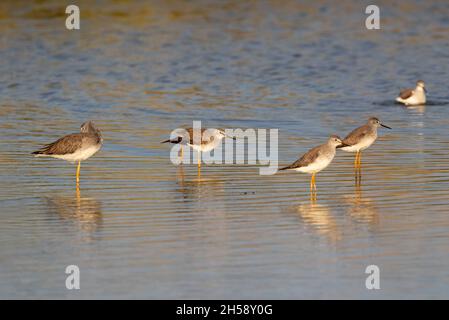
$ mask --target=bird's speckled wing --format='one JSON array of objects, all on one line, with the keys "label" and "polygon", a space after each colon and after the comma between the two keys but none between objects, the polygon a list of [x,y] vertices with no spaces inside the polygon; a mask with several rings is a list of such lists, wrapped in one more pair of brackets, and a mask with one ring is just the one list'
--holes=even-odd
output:
[{"label": "bird's speckled wing", "polygon": [[317,146],[306,153],[299,159],[292,164],[286,167],[280,169],[280,170],[293,169],[307,166],[315,161],[320,155],[320,150],[321,146]]},{"label": "bird's speckled wing", "polygon": [[83,139],[87,138],[85,134],[81,133],[77,133],[75,134],[71,134],[63,137],[52,143],[46,145],[37,151],[33,152],[33,154],[54,155],[61,155],[72,154],[76,152],[76,151],[82,147]]},{"label": "bird's speckled wing", "polygon": [[354,145],[360,142],[365,136],[369,134],[369,127],[365,125],[358,128],[357,128],[350,133],[343,139],[343,143],[344,143],[350,146]]},{"label": "bird's speckled wing", "polygon": [[[177,136],[176,138],[164,140],[165,141],[161,141],[161,143],[187,144],[194,145],[194,132],[193,128],[187,128],[182,131],[183,132],[179,131]],[[204,136],[204,132],[209,129],[203,128],[201,130],[201,145],[206,145],[212,142],[217,138],[213,135],[208,136],[208,135]]]},{"label": "bird's speckled wing", "polygon": [[[202,128],[201,131],[201,144],[204,145],[209,143],[213,141],[214,137],[212,136],[209,137],[209,139],[208,141],[204,135],[204,133],[207,129],[206,128]],[[190,138],[189,139],[188,143],[193,145],[194,143],[194,133],[193,128],[186,128],[188,129],[184,129],[188,132]],[[184,138],[182,142],[186,142],[184,140]]]},{"label": "bird's speckled wing", "polygon": [[412,96],[413,92],[413,90],[411,89],[406,89],[402,91],[401,91],[399,95],[401,99],[407,99]]}]

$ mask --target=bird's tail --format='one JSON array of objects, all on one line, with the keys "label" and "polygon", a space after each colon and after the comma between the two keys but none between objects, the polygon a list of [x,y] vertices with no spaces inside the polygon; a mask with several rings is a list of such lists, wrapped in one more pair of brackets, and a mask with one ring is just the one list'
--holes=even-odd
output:
[{"label": "bird's tail", "polygon": [[46,156],[50,154],[49,150],[54,144],[55,143],[50,143],[45,145],[39,149],[31,153],[32,155],[39,156]]},{"label": "bird's tail", "polygon": [[174,139],[168,139],[160,142],[163,143],[170,143],[177,144],[181,142],[182,141],[182,137],[178,137]]},{"label": "bird's tail", "polygon": [[279,169],[280,170],[286,170],[294,168],[290,165]]},{"label": "bird's tail", "polygon": [[31,154],[35,156],[36,157],[41,157],[48,156],[45,152],[44,150],[38,150],[31,153]]}]

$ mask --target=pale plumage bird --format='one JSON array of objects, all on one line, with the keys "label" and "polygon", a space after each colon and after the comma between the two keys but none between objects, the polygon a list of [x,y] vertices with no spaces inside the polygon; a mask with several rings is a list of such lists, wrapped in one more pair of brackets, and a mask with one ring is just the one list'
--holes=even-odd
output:
[{"label": "pale plumage bird", "polygon": [[316,191],[315,175],[319,172],[327,167],[332,161],[335,156],[336,152],[336,148],[340,148],[346,146],[342,139],[336,135],[331,135],[327,142],[310,150],[306,153],[299,159],[292,164],[288,166],[282,168],[279,170],[292,170],[312,174],[310,185],[310,189]]},{"label": "pale plumage bird", "polygon": [[424,81],[420,80],[416,82],[416,88],[414,89],[408,89],[401,91],[399,95],[396,99],[397,102],[403,103],[403,104],[412,106],[415,105],[422,105],[426,103],[426,89]]},{"label": "pale plumage bird", "polygon": [[103,141],[100,130],[96,128],[92,121],[84,122],[80,129],[80,133],[69,134],[52,143],[45,145],[40,149],[32,153],[37,157],[51,157],[68,161],[73,163],[77,162],[78,164],[76,174],[76,182],[79,184],[81,161],[87,160],[101,149]]},{"label": "pale plumage bird", "polygon": [[357,128],[347,135],[343,140],[343,143],[347,146],[340,148],[344,151],[349,152],[356,152],[355,163],[353,164],[357,167],[361,165],[361,152],[369,147],[376,141],[377,137],[377,129],[381,126],[390,129],[392,128],[381,123],[379,119],[375,117],[371,117],[366,124],[362,126]]},{"label": "pale plumage bird", "polygon": [[179,134],[175,137],[162,141],[161,143],[181,144],[181,158],[183,157],[182,150],[182,145],[186,145],[190,147],[198,152],[198,168],[202,167],[201,166],[201,152],[208,152],[216,148],[225,137],[228,137],[234,140],[237,138],[227,136],[223,129],[206,129],[204,128],[200,130],[198,128],[198,136],[195,140],[194,134],[195,130],[192,128],[188,128],[179,130]]}]

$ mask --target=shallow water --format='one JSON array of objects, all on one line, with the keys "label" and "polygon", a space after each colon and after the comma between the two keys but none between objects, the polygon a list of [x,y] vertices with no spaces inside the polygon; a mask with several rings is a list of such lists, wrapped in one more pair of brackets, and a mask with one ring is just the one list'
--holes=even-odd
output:
[{"label": "shallow water", "polygon": [[[25,7],[6,1],[0,5],[1,56],[0,73],[0,182],[0,298],[448,298],[449,264],[449,153],[449,102],[447,62],[449,57],[449,8],[446,1],[409,1],[405,4],[378,3],[381,9],[381,31],[367,31],[364,27],[364,6],[359,2],[316,2],[301,5],[293,1],[275,2],[145,2],[141,1],[81,2],[81,31],[67,31],[64,27],[64,8],[56,1],[38,1]],[[176,128],[202,119],[203,126],[231,128],[279,128],[279,163],[288,165],[313,146],[321,143],[333,132],[343,136],[374,114],[394,130],[379,130],[379,140],[363,153],[362,184],[354,182],[353,155],[339,151],[331,166],[317,176],[318,193],[316,202],[309,199],[309,176],[284,172],[271,176],[260,176],[258,165],[203,165],[200,179],[195,165],[174,166],[169,159],[169,146],[159,144]],[[77,194],[74,177],[75,167],[57,159],[34,159],[28,153],[66,133],[76,132],[85,119],[94,119],[103,132],[105,142],[102,151],[81,165],[81,189]],[[425,79],[429,91],[428,106],[405,108],[393,102],[399,89],[412,85],[417,78]],[[81,269],[81,290],[66,290],[64,268],[73,263]],[[381,269],[381,290],[365,289],[365,268],[372,263]]]}]

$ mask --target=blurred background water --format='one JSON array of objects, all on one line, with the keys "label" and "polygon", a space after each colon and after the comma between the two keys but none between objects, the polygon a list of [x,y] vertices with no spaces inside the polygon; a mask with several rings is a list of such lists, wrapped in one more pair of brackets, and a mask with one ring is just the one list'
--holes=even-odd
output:
[{"label": "blurred background water", "polygon": [[[449,102],[447,65],[449,56],[449,7],[447,1],[377,1],[381,14],[381,30],[371,32],[365,28],[365,9],[369,2],[359,1],[77,1],[81,11],[81,31],[68,31],[65,27],[65,7],[69,2],[42,1],[2,1],[0,5],[0,134],[0,298],[364,298],[449,298],[449,152]],[[380,130],[378,141],[363,154],[362,184],[354,184],[353,154],[339,152],[330,167],[317,176],[318,196],[316,203],[309,200],[309,176],[292,172],[260,177],[258,165],[205,165],[199,180],[195,165],[174,166],[169,160],[170,146],[159,144],[174,129],[201,119],[204,127],[245,128],[279,128],[279,163],[288,165],[312,146],[322,143],[332,132],[343,136],[374,114],[394,130]],[[78,131],[82,121],[94,119],[105,137],[103,150],[82,165],[80,194],[76,194],[74,182],[75,166],[60,160],[31,158],[30,151],[63,135]],[[418,78],[427,81],[429,105],[409,109],[393,103],[398,90],[413,85]],[[65,289],[65,266],[76,263],[81,269],[81,291]],[[365,268],[372,263],[381,269],[381,291],[365,289]]]}]

